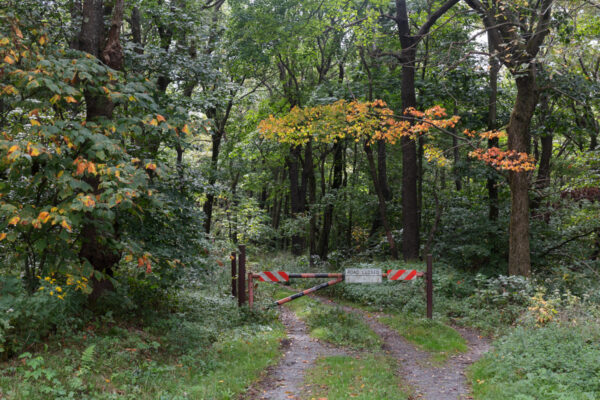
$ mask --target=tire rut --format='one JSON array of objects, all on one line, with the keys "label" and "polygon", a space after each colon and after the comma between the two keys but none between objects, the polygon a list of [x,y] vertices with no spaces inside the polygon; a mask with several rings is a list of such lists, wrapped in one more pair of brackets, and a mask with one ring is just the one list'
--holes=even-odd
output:
[{"label": "tire rut", "polygon": [[[384,341],[383,350],[399,361],[399,375],[409,383],[414,389],[413,399],[443,400],[470,399],[469,390],[465,375],[465,369],[480,358],[490,347],[489,341],[479,336],[475,331],[464,328],[454,327],[463,337],[467,342],[469,350],[465,353],[453,356],[444,364],[440,366],[434,365],[430,360],[430,354],[417,348],[394,330],[379,322],[379,318],[385,314],[379,313],[370,313],[345,305],[337,305],[345,311],[360,314],[366,322]],[[310,296],[328,304],[337,304],[330,299],[319,296]]]},{"label": "tire rut", "polygon": [[299,395],[302,391],[305,373],[316,361],[320,357],[336,355],[347,355],[346,351],[323,343],[309,336],[309,331],[305,323],[298,318],[293,312],[285,307],[281,307],[280,319],[286,328],[287,338],[282,340],[281,344],[284,351],[282,358],[278,364],[267,369],[265,377],[247,391],[240,399],[251,400],[281,400],[300,399]]}]

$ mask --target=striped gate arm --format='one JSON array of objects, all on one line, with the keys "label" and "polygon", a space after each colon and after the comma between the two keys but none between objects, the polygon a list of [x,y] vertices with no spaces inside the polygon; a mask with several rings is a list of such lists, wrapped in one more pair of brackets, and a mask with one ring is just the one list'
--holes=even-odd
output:
[{"label": "striped gate arm", "polygon": [[254,275],[259,278],[260,281],[265,282],[285,282],[289,281],[289,274],[283,271],[263,271],[255,274]]},{"label": "striped gate arm", "polygon": [[423,276],[423,273],[415,270],[388,270],[388,280],[404,280],[406,281],[416,279],[414,278],[419,277]]}]

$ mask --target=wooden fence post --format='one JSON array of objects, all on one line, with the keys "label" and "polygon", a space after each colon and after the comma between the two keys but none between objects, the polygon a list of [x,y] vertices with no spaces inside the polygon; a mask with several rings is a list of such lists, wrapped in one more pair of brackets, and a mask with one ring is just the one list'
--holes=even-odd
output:
[{"label": "wooden fence post", "polygon": [[433,305],[433,282],[432,277],[433,273],[432,256],[433,255],[429,254],[426,257],[427,262],[426,283],[426,287],[427,309],[427,318],[432,319]]},{"label": "wooden fence post", "polygon": [[237,297],[237,276],[236,257],[236,253],[232,252],[230,257],[231,263],[231,290],[232,296]]},{"label": "wooden fence post", "polygon": [[246,281],[246,249],[245,245],[240,245],[239,247],[240,255],[239,253],[238,272],[238,288],[237,286],[238,294],[238,305],[241,306],[246,302],[246,284],[245,279]]}]

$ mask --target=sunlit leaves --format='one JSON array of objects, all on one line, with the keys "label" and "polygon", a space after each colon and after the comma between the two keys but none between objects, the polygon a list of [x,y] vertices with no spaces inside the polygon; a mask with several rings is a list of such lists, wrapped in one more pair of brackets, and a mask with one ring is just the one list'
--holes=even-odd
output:
[{"label": "sunlit leaves", "polygon": [[288,143],[296,145],[303,144],[311,140],[328,143],[348,138],[357,141],[363,140],[368,146],[375,141],[383,140],[394,145],[402,136],[415,137],[426,133],[435,128],[441,128],[454,127],[459,118],[455,116],[445,120],[446,114],[444,109],[440,107],[434,107],[424,112],[419,112],[413,109],[407,110],[404,116],[398,116],[381,100],[376,100],[372,102],[364,102],[340,100],[332,104],[301,109],[296,107],[287,114],[279,118],[271,117],[260,122],[259,130],[266,138],[284,143]]}]

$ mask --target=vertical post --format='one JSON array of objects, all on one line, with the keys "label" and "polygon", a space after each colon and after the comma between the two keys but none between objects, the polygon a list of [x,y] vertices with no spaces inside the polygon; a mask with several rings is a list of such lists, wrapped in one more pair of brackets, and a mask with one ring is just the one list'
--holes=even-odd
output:
[{"label": "vertical post", "polygon": [[248,303],[250,308],[254,307],[253,306],[253,276],[252,272],[248,272]]},{"label": "vertical post", "polygon": [[238,272],[238,305],[241,306],[246,302],[246,281],[245,283],[246,275],[246,250],[245,245],[240,245],[239,247],[240,255],[239,253]]},{"label": "vertical post", "polygon": [[230,257],[231,263],[231,290],[232,296],[237,297],[237,274],[236,257],[236,253],[232,252]]},{"label": "vertical post", "polygon": [[427,309],[427,318],[432,320],[433,304],[433,283],[432,276],[433,274],[432,255],[428,254],[426,258],[427,265],[426,280],[426,287]]}]

